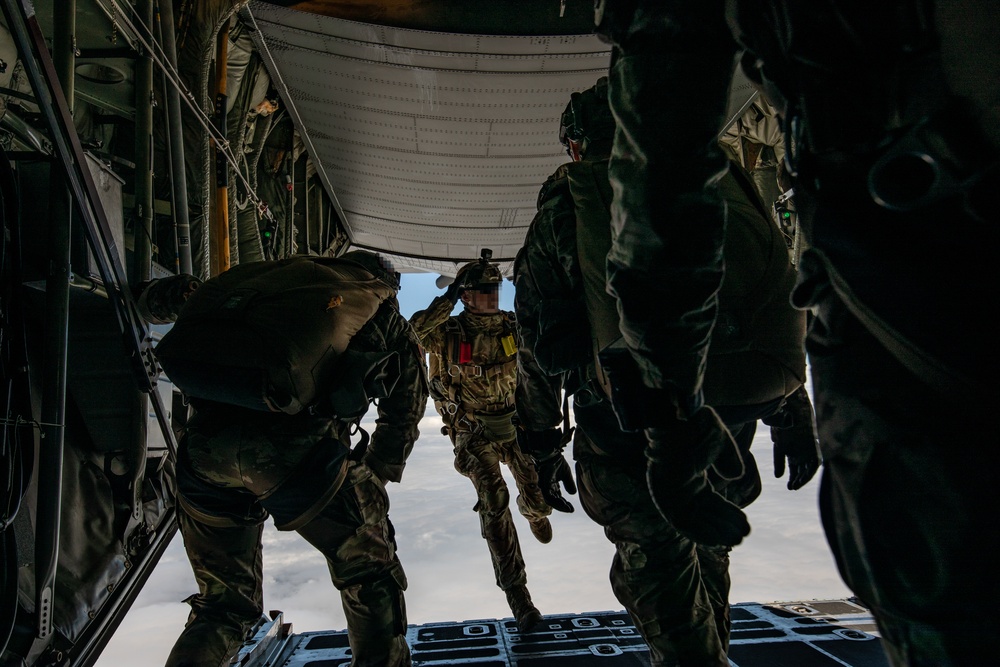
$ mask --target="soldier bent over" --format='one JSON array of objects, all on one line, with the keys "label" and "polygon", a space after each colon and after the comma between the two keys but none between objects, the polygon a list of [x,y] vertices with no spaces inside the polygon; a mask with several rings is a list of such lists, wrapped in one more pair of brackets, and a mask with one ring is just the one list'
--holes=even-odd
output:
[{"label": "soldier bent over", "polygon": [[[284,401],[294,399],[267,387],[266,402],[282,409],[253,409],[245,398],[219,392],[217,401],[188,392],[193,413],[179,444],[177,471],[179,529],[200,591],[187,599],[193,610],[167,661],[167,667],[227,666],[262,615],[262,526],[270,514],[279,530],[295,530],[326,557],[333,582],[340,592],[353,656],[351,667],[407,667],[412,663],[406,642],[405,575],[398,559],[385,484],[399,481],[427,401],[425,366],[418,342],[395,302],[398,280],[374,254],[356,250],[344,256],[354,261],[305,258],[238,266],[223,274],[274,270],[273,291],[261,286],[231,290],[218,289],[214,278],[195,291],[225,297],[220,311],[237,304],[252,321],[255,304],[284,293],[313,293],[325,267],[332,267],[347,278],[316,302],[296,303],[291,315],[279,309],[266,349],[273,350],[279,335],[303,344],[299,319],[304,312],[336,313],[376,291],[380,297],[356,322],[348,345],[328,372],[315,372],[318,387],[326,387],[317,401],[291,414]],[[366,448],[366,437],[352,452],[350,434],[367,409],[370,397],[379,397],[377,425]],[[157,347],[165,372],[183,389],[164,348],[169,332]],[[239,349],[258,331],[247,324],[228,346]],[[188,315],[194,298],[178,309],[165,308],[169,317]],[[199,330],[211,331],[218,321],[211,316],[198,320]],[[304,281],[277,285],[289,270]],[[217,385],[228,380],[210,372],[202,378]],[[218,345],[211,351],[221,359],[229,354]],[[333,343],[321,342],[321,354],[335,347]],[[157,298],[142,301],[153,308]],[[323,322],[316,326],[322,340]]]}]

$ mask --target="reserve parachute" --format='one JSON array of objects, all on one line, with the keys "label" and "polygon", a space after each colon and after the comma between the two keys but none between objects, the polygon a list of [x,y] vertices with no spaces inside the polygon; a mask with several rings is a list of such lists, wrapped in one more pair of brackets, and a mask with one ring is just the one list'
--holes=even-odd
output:
[{"label": "reserve parachute", "polygon": [[187,395],[263,411],[280,411],[293,415],[324,400],[337,382],[337,364],[351,340],[394,291],[359,264],[342,258],[301,258],[240,264],[207,281],[191,295],[171,329],[156,346],[156,356],[168,378]]}]

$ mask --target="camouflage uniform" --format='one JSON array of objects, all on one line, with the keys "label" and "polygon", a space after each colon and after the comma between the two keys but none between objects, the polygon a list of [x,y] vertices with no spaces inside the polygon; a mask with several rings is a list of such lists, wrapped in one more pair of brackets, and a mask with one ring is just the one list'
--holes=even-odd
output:
[{"label": "camouflage uniform", "polygon": [[[807,342],[824,466],[820,507],[829,542],[844,580],[874,612],[887,654],[894,665],[969,665],[986,663],[994,651],[992,620],[977,604],[1000,594],[1000,576],[989,560],[973,554],[962,544],[996,543],[996,517],[1000,502],[988,472],[994,470],[996,430],[989,417],[997,398],[994,333],[959,295],[995,283],[996,208],[991,195],[998,188],[1000,137],[995,92],[1000,70],[997,3],[961,1],[811,4],[772,0],[731,1],[728,26],[722,0],[679,3],[603,0],[602,30],[620,51],[610,73],[612,105],[620,122],[610,173],[616,188],[616,246],[609,262],[609,281],[628,315],[629,350],[640,359],[648,386],[674,385],[695,392],[714,317],[714,294],[721,279],[724,217],[704,187],[720,168],[721,157],[705,153],[723,112],[736,37],[763,66],[758,73],[788,132],[796,207],[808,249],[802,258],[794,302],[815,312]],[[660,301],[692,276],[703,279],[685,301]],[[921,182],[908,168],[920,162],[935,174]],[[674,242],[691,250],[682,258],[667,252]],[[861,101],[848,114],[840,106],[844,99]],[[693,204],[703,211],[694,225],[688,210]]]},{"label": "camouflage uniform", "polygon": [[[610,236],[609,203],[611,198],[606,158],[563,165],[544,185],[539,196],[539,209],[515,262],[515,303],[522,340],[519,352],[518,418],[529,432],[555,428],[561,420],[560,391],[574,393],[576,471],[583,508],[617,547],[610,578],[615,595],[631,614],[649,646],[653,667],[693,664],[725,666],[729,637],[729,548],[694,544],[659,514],[647,488],[644,434],[623,432],[601,386],[588,331],[607,329],[607,322],[590,325],[584,304],[584,280],[604,274],[584,267],[598,263],[605,253],[594,231]],[[729,229],[731,271],[720,295],[724,325],[715,329],[704,392],[733,434],[744,458],[745,474],[730,483],[716,477],[712,482],[731,502],[745,508],[761,493],[760,477],[750,447],[758,420],[779,413],[785,396],[800,391],[804,377],[804,314],[793,309],[786,298],[795,277],[778,229],[770,222],[747,174],[734,171],[720,186],[733,214]],[[815,453],[810,422],[809,441]]]},{"label": "camouflage uniform", "polygon": [[[519,512],[535,526],[546,522],[551,510],[542,497],[533,463],[518,447],[511,421],[516,380],[516,331],[512,313],[502,311],[494,315],[473,314],[466,311],[452,318],[453,302],[443,295],[435,298],[426,310],[414,314],[409,320],[430,357],[431,393],[454,447],[456,469],[473,482],[478,499],[474,509],[479,513],[483,539],[487,541],[493,564],[497,586],[506,591],[526,584],[526,574],[517,534],[509,508],[509,492],[501,472],[500,463],[507,465],[514,477],[519,493],[516,501]],[[460,347],[465,344],[470,354],[468,361],[462,361]]]},{"label": "camouflage uniform", "polygon": [[261,525],[270,513],[278,530],[295,530],[326,557],[335,587],[341,592],[355,667],[402,666],[411,664],[405,639],[406,621],[403,593],[407,583],[396,550],[385,483],[400,480],[428,396],[423,358],[411,329],[391,298],[352,339],[350,348],[362,351],[398,351],[401,373],[390,395],[378,401],[378,422],[366,451],[350,453],[350,424],[304,411],[294,415],[261,412],[202,400],[191,400],[194,412],[180,445],[178,465],[179,525],[200,592],[187,600],[193,607],[185,629],[167,661],[168,667],[226,665],[262,613],[261,562]]}]

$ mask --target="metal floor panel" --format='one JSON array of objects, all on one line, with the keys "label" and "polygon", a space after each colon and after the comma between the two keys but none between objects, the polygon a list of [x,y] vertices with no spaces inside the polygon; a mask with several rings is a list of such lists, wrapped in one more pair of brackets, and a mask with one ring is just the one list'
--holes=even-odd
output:
[{"label": "metal floor panel", "polygon": [[[530,634],[520,634],[512,618],[424,624],[408,627],[407,640],[411,648],[414,667],[438,667],[462,665],[477,667],[649,667],[647,647],[627,614],[621,610],[589,613],[545,616],[540,627]],[[746,603],[732,606],[731,666],[737,667],[888,667],[878,636],[861,629],[872,629],[875,623],[869,611],[852,599],[764,604]],[[263,622],[253,641],[243,648],[236,664],[247,667],[348,667],[352,658],[346,631],[294,633],[279,611],[271,621]]]}]

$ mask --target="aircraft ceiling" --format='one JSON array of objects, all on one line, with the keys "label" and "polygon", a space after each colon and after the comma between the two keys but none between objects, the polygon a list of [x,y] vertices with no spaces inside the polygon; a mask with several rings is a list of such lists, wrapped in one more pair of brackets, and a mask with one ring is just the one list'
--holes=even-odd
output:
[{"label": "aircraft ceiling", "polygon": [[[296,3],[310,12],[253,0],[247,9],[258,29],[254,38],[293,116],[318,172],[355,245],[392,255],[399,270],[454,274],[458,266],[479,257],[481,249],[490,248],[508,271],[534,214],[539,186],[567,158],[557,138],[559,118],[572,92],[589,88],[608,70],[611,48],[589,32],[592,7],[578,8],[566,24],[559,24],[559,3],[487,3],[498,7],[473,13],[482,3],[397,3],[358,4],[322,2]],[[441,26],[455,31],[458,20],[478,29],[479,33],[418,29]],[[551,34],[496,34],[502,30],[528,32],[526,24]],[[338,17],[344,14],[398,25],[376,25]],[[585,34],[553,34],[565,26]]]}]

